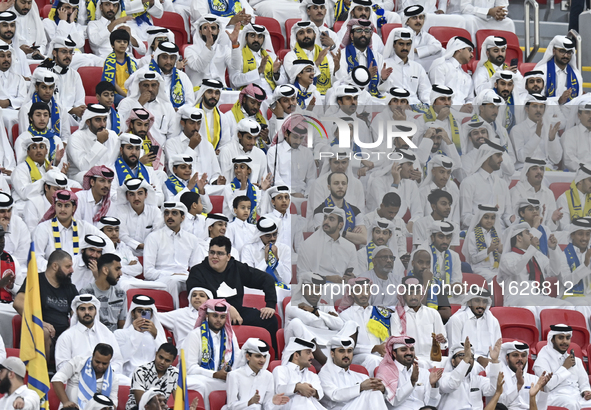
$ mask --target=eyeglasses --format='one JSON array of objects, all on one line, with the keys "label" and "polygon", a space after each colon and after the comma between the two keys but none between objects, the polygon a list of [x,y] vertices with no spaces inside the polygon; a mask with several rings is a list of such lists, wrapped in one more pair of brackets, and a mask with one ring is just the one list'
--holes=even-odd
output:
[{"label": "eyeglasses", "polygon": [[373,30],[370,28],[366,28],[364,29],[356,29],[352,31],[355,33],[361,33],[368,34],[372,33]]},{"label": "eyeglasses", "polygon": [[224,256],[228,254],[226,252],[218,251],[213,251],[211,250],[207,253],[211,256]]},{"label": "eyeglasses", "polygon": [[303,72],[306,73],[310,73],[314,72],[314,68],[310,67],[308,67],[304,69]]}]

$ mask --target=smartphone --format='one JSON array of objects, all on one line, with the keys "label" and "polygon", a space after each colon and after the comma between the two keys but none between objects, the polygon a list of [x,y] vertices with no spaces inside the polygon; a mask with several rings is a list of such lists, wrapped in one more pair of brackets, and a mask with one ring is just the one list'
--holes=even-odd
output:
[{"label": "smartphone", "polygon": [[511,58],[510,65],[511,66],[517,66],[518,64],[518,58],[513,58],[512,60]]},{"label": "smartphone", "polygon": [[150,150],[150,155],[154,155],[155,157],[158,153],[160,148],[160,146],[155,145],[151,145]]},{"label": "smartphone", "polygon": [[[574,359],[575,355],[574,349],[571,349],[570,354]],[[573,366],[577,365],[576,364],[576,360],[574,364]]]},{"label": "smartphone", "polygon": [[147,310],[143,310],[141,314],[142,318],[147,320],[151,320],[152,316],[152,312]]},{"label": "smartphone", "polygon": [[36,50],[40,48],[40,46],[36,45],[34,45],[30,47],[31,49]]},{"label": "smartphone", "polygon": [[268,125],[266,124],[260,124],[261,130],[267,129],[268,127]]}]

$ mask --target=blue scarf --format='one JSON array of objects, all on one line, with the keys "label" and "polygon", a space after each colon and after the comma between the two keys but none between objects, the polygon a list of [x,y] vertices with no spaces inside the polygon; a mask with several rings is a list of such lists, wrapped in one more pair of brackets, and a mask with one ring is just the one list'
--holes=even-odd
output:
[{"label": "blue scarf", "polygon": [[[426,287],[428,288],[427,301],[427,307],[432,308],[436,310],[438,309],[438,300],[437,295],[433,290],[432,284],[435,282],[435,278],[429,282]],[[406,276],[413,276],[414,274],[412,270],[413,269],[409,270]],[[440,287],[439,292],[441,292],[441,288]]]},{"label": "blue scarf", "polygon": [[[552,58],[547,62],[546,73],[547,71],[546,86],[546,97],[555,97],[557,88],[556,79],[556,69],[555,65],[554,58]],[[567,74],[567,88],[572,88],[573,90],[567,100],[567,102],[570,101],[578,96],[579,89],[578,84],[578,80],[574,71],[570,64],[567,64],[566,68]]]},{"label": "blue scarf", "polygon": [[[509,133],[515,124],[515,110],[513,94],[511,94],[507,100],[506,102],[508,110],[505,111],[505,117],[504,126],[507,130],[508,134]],[[494,91],[499,95],[497,91],[498,91],[496,87],[494,87]]]},{"label": "blue scarf", "polygon": [[[253,184],[247,179],[246,195],[250,200],[251,204],[251,208],[249,216],[247,222],[251,224],[256,224],[257,220],[257,208],[258,200],[256,190]],[[233,192],[237,189],[241,189],[241,183],[236,176],[230,183]]]},{"label": "blue scarf", "polygon": [[[297,96],[297,100],[298,106],[305,110],[306,107],[306,100],[311,97],[313,93],[311,92],[306,92],[302,91],[301,87],[297,79],[294,83],[294,85],[298,90]],[[316,78],[313,80],[316,81]]]},{"label": "blue scarf", "polygon": [[[118,63],[117,58],[115,52],[111,52],[107,57],[104,64],[103,68],[103,72],[102,76],[101,81],[105,81],[113,83],[116,81],[116,68]],[[133,59],[126,52],[125,59],[125,64],[127,64],[127,68],[130,76],[137,70],[137,65]]]},{"label": "blue scarf", "polygon": [[[361,149],[354,141],[352,149],[354,153],[361,153]],[[339,144],[339,139],[335,137],[332,141],[331,140],[330,146],[334,146]]]},{"label": "blue scarf", "polygon": [[[53,95],[49,104],[51,108],[51,130],[57,135],[61,134],[60,110]],[[32,97],[32,103],[40,102],[44,102],[39,97],[37,92],[35,92]]]},{"label": "blue scarf", "polygon": [[367,326],[368,331],[379,338],[380,342],[384,342],[390,335],[391,318],[391,314],[389,310],[380,307],[374,306],[369,320]]},{"label": "blue scarf", "polygon": [[[368,86],[367,87],[369,93],[373,96],[378,98],[382,97],[378,90],[379,80],[380,82],[379,74],[381,67],[378,67],[371,47],[367,47],[367,68],[371,65],[376,66],[378,69],[377,73],[372,77]],[[346,48],[347,72],[351,72],[355,67],[359,66],[359,63],[357,55],[357,50],[351,42]]]},{"label": "blue scarf", "polygon": [[[182,191],[182,190],[186,188],[186,186],[176,175],[172,174],[168,177],[168,178],[165,183],[166,187],[175,195]],[[189,191],[192,192],[199,193],[199,191],[197,185],[195,185],[195,187],[191,190]]]},{"label": "blue scarf", "polygon": [[276,270],[279,264],[279,261],[276,255],[275,256],[271,250],[272,244],[271,242],[269,248],[269,253],[271,257],[267,262],[266,272],[272,276],[275,282],[275,285],[283,289],[290,290],[289,286],[282,281],[276,274]]},{"label": "blue scarf", "polygon": [[[77,398],[77,403],[80,409],[83,409],[88,402],[92,399],[97,389],[97,381],[96,374],[92,365],[92,358],[89,356],[80,374],[78,397]],[[101,393],[105,396],[110,397],[113,380],[113,372],[110,364],[103,376],[103,380],[101,389]]]},{"label": "blue scarf", "polygon": [[118,136],[121,132],[121,122],[120,117],[117,111],[114,107],[110,107],[110,108],[111,130],[115,132]]},{"label": "blue scarf", "polygon": [[[346,217],[344,231],[349,232],[353,231],[355,227],[355,223],[356,217],[353,211],[351,206],[343,199],[343,208],[342,208],[345,212]],[[336,207],[332,198],[332,195],[328,195],[330,196],[324,201],[324,207]]]},{"label": "blue scarf", "polygon": [[211,14],[222,17],[231,17],[238,13],[242,10],[242,6],[240,1],[234,0],[208,0],[209,9]]},{"label": "blue scarf", "polygon": [[[185,94],[182,82],[179,73],[175,65],[172,70],[172,74],[170,90],[170,100],[174,108],[178,108],[185,104]],[[160,68],[156,62],[152,59],[149,65],[149,69],[158,73],[164,76]]]},{"label": "blue scarf", "polygon": [[[437,259],[437,250],[431,243],[430,247],[432,255],[433,261],[432,269],[433,269],[434,282],[440,285],[447,284],[451,284],[451,275],[453,271],[453,265],[451,253],[448,249],[445,251],[444,255],[443,267],[440,267],[440,271],[438,274],[436,267],[438,262]],[[441,275],[445,275],[442,278]]]},{"label": "blue scarf", "polygon": [[209,370],[217,371],[223,368],[226,364],[233,365],[234,356],[234,352],[232,348],[232,355],[229,363],[224,363],[224,358],[226,350],[226,346],[227,336],[224,328],[220,329],[221,334],[219,366],[216,370],[215,363],[213,355],[214,353],[213,341],[207,320],[206,320],[200,325],[201,335],[202,356],[201,360],[200,367]]},{"label": "blue scarf", "polygon": [[366,244],[365,250],[366,248],[366,253],[368,265],[368,270],[373,270],[373,253],[375,249],[378,246],[372,241],[371,240],[367,246]]},{"label": "blue scarf", "polygon": [[115,169],[117,173],[119,183],[119,187],[127,180],[131,178],[141,178],[145,180],[150,184],[150,178],[149,173],[145,166],[139,161],[138,162],[137,174],[133,172],[133,171],[120,155],[115,162]]},{"label": "blue scarf", "polygon": [[55,159],[56,149],[55,141],[56,133],[50,129],[46,129],[46,130],[42,132],[37,130],[31,124],[28,129],[28,132],[32,135],[36,137],[38,136],[46,138],[49,142],[50,145],[48,154],[50,163]]},{"label": "blue scarf", "polygon": [[[570,242],[569,245],[565,248],[564,252],[567,259],[567,262],[571,272],[573,272],[580,266],[580,262],[578,257],[575,251],[574,245]],[[584,296],[585,292],[583,278],[571,289],[572,296]]]},{"label": "blue scarf", "polygon": [[542,235],[539,240],[539,250],[546,256],[548,256],[548,237],[546,231],[541,225],[536,229],[541,232]]}]

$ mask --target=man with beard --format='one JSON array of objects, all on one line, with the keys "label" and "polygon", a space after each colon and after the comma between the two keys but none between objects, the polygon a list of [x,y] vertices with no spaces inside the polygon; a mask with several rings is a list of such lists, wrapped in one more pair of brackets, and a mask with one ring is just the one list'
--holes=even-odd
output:
[{"label": "man with beard", "polygon": [[[205,79],[216,80],[222,83],[223,87],[228,87],[231,85],[225,83],[225,71],[232,66],[232,48],[238,37],[240,24],[236,24],[232,33],[228,34],[221,32],[220,27],[226,27],[221,25],[221,18],[212,14],[206,14],[198,17],[193,26],[195,32],[193,37],[194,43],[186,48],[184,52],[187,74],[193,84],[201,84]],[[220,35],[229,37],[224,39],[219,38]]]},{"label": "man with beard", "polygon": [[4,192],[0,192],[0,225],[5,233],[11,235],[7,238],[3,237],[4,242],[2,247],[21,265],[12,271],[18,274],[22,268],[25,275],[27,270],[28,249],[30,244],[31,238],[25,223],[17,213],[14,204],[13,197],[9,194]]},{"label": "man with beard", "polygon": [[223,186],[226,179],[220,173],[220,166],[216,156],[215,151],[212,145],[206,138],[205,142],[202,137],[203,113],[201,109],[191,106],[185,105],[178,110],[182,131],[179,135],[167,140],[165,146],[166,155],[170,158],[177,156],[187,156],[193,158],[193,173],[197,172],[200,175],[207,174],[207,182],[213,184]]},{"label": "man with beard", "polygon": [[73,313],[70,326],[58,339],[56,343],[55,353],[56,369],[59,371],[62,366],[77,356],[89,356],[99,343],[106,343],[113,347],[114,351],[111,363],[114,373],[121,373],[122,361],[122,356],[113,333],[103,324],[99,320],[98,312],[100,308],[100,302],[95,296],[87,294],[80,294],[73,299],[71,309]]},{"label": "man with beard", "polygon": [[322,101],[321,95],[317,89],[315,83],[317,72],[318,71],[313,61],[305,59],[299,59],[292,62],[291,69],[288,73],[291,82],[297,90],[296,97],[296,101],[298,106],[301,110],[312,111],[317,103]]},{"label": "man with beard", "polygon": [[291,84],[284,84],[276,87],[269,101],[269,107],[272,113],[269,119],[269,135],[276,135],[281,128],[284,120],[287,117],[295,111],[297,107],[297,103],[298,89]]},{"label": "man with beard", "polygon": [[476,70],[473,75],[474,88],[477,95],[485,89],[491,88],[491,77],[498,71],[508,70],[512,72],[516,75],[515,81],[519,90],[522,86],[523,78],[516,66],[508,66],[505,62],[507,50],[507,41],[504,37],[496,36],[488,36],[481,45],[481,55]]},{"label": "man with beard", "polygon": [[442,350],[447,349],[448,345],[447,334],[446,329],[437,310],[427,306],[422,303],[422,287],[418,278],[414,276],[406,276],[402,279],[401,284],[404,288],[403,293],[398,295],[398,301],[391,330],[391,334],[403,334],[415,339],[415,356],[423,365],[427,364],[429,367],[438,365],[441,361],[431,356],[432,348],[435,340],[440,346]]},{"label": "man with beard", "polygon": [[[125,121],[128,133],[138,136],[142,139],[141,151],[138,154],[139,161],[153,173],[156,171],[154,178],[165,179],[164,169],[166,164],[165,156],[163,151],[166,140],[162,139],[162,135],[157,132],[153,135],[152,130],[155,120],[155,116],[144,108],[133,108]],[[160,187],[158,183],[154,181],[152,184],[158,192]],[[128,163],[132,168],[135,169],[135,163]]]},{"label": "man with beard", "polygon": [[459,190],[457,185],[451,177],[453,169],[457,169],[457,165],[448,156],[437,154],[432,156],[426,165],[426,174],[419,188],[419,200],[424,204],[423,214],[428,215],[432,210],[428,202],[428,197],[431,192],[437,188],[450,193],[453,199],[450,216],[448,216],[449,220],[455,224],[459,225],[460,221],[459,196]]},{"label": "man with beard", "polygon": [[440,399],[440,379],[442,375],[442,369],[436,369],[430,373],[427,369],[419,368],[414,349],[415,339],[408,336],[391,336],[386,342],[386,353],[376,373],[376,377],[382,380],[386,389],[384,395],[389,409],[418,409],[426,405],[437,405]]},{"label": "man with beard", "polygon": [[[428,2],[424,3],[425,7],[412,1],[410,2],[404,2],[400,8],[403,9],[403,27],[410,28],[413,32],[413,36],[414,60],[426,69],[429,67],[433,60],[441,56],[443,52],[443,48],[440,42],[432,35],[428,31],[428,27],[433,26],[434,21],[443,17],[445,19],[450,17],[456,19],[456,16],[445,15],[443,11],[435,15],[434,13],[437,3]],[[430,23],[425,29],[427,14],[429,15]],[[450,26],[461,27],[461,25],[453,25]],[[434,9],[429,9],[432,4]],[[447,5],[439,5],[443,7]]]},{"label": "man with beard", "polygon": [[114,172],[108,167],[102,165],[93,167],[84,175],[83,184],[83,190],[77,194],[79,200],[75,215],[78,220],[83,220],[96,226],[101,218],[107,215],[110,209],[111,203],[110,195]]},{"label": "man with beard", "polygon": [[583,78],[577,67],[575,56],[576,51],[574,41],[566,36],[556,35],[549,44],[544,55],[541,60],[534,69],[544,72],[545,86],[545,96],[549,98],[558,97],[558,104],[562,105],[582,94],[582,84]]},{"label": "man with beard", "polygon": [[15,46],[17,43],[14,38],[16,34],[16,26],[17,14],[12,11],[2,11],[0,14],[0,45],[7,45],[12,46],[13,54],[14,68],[15,72],[23,76],[27,81],[31,76],[31,71],[29,67],[25,53],[19,48]]},{"label": "man with beard", "polygon": [[[71,278],[73,271],[72,255],[62,250],[56,250],[49,256],[46,269],[44,273],[39,272],[39,279],[40,299],[43,317],[43,324],[45,340],[45,350],[48,357],[53,357],[53,346],[58,337],[69,328],[70,308],[72,302],[78,293],[77,289],[71,282]],[[26,279],[15,297],[13,305],[14,309],[22,316],[24,310],[24,306],[26,286]]]},{"label": "man with beard", "polygon": [[219,156],[220,148],[236,140],[230,133],[230,123],[227,117],[220,112],[218,105],[221,96],[221,92],[224,87],[223,83],[218,80],[204,78],[196,94],[196,107],[203,110],[204,116],[204,127],[203,125],[204,134],[212,145]]},{"label": "man with beard", "polygon": [[321,402],[330,409],[383,409],[387,409],[383,396],[385,388],[381,380],[376,378],[370,378],[366,375],[351,370],[350,366],[353,361],[355,342],[352,338],[335,336],[330,341],[329,347],[331,352],[329,359],[318,375],[323,390],[325,394]]},{"label": "man with beard", "polygon": [[0,44],[0,87],[2,90],[2,94],[0,94],[0,108],[2,108],[2,117],[4,124],[7,129],[12,130],[13,125],[18,123],[19,110],[22,104],[27,100],[28,94],[28,90],[24,78],[13,69],[13,47],[6,44]]},{"label": "man with beard", "polygon": [[240,121],[245,118],[254,120],[260,125],[260,131],[257,138],[256,145],[265,152],[271,144],[267,122],[260,109],[262,104],[267,98],[266,92],[259,86],[255,84],[250,84],[241,90],[238,99],[231,109],[225,115],[231,128],[230,135],[236,135],[237,131],[237,126]]},{"label": "man with beard", "polygon": [[449,341],[451,346],[457,345],[467,338],[470,338],[476,361],[484,368],[486,368],[492,357],[489,357],[489,347],[494,346],[495,342],[502,338],[500,325],[497,319],[490,311],[490,307],[492,303],[491,294],[487,289],[480,289],[476,292],[472,291],[472,286],[469,294],[465,296],[464,302],[464,306],[450,318],[446,325]]},{"label": "man with beard", "polygon": [[374,306],[394,306],[396,303],[396,296],[392,289],[396,289],[404,276],[404,267],[399,258],[394,256],[392,251],[387,246],[378,246],[374,249],[372,261],[373,265],[372,269],[366,271],[363,275],[369,278],[380,289],[380,293],[371,296],[370,304]]},{"label": "man with beard", "polygon": [[68,157],[71,161],[71,165],[68,170],[68,176],[80,183],[83,183],[83,177],[93,166],[111,164],[115,161],[118,154],[119,148],[119,139],[116,132],[106,129],[107,116],[111,113],[108,109],[99,104],[90,104],[82,116],[80,129],[75,132],[72,135],[66,149]]},{"label": "man with beard", "polygon": [[519,110],[519,107],[525,103],[521,100],[521,96],[515,88],[516,84],[516,76],[511,70],[497,70],[492,76],[490,82],[494,91],[504,100],[499,111],[500,113],[498,124],[504,128],[510,133],[514,126],[523,122],[523,116]]},{"label": "man with beard", "polygon": [[245,26],[241,32],[237,42],[233,44],[232,57],[233,67],[229,69],[231,82],[235,88],[240,88],[249,84],[253,83],[264,89],[267,95],[271,95],[276,87],[287,82],[287,77],[281,61],[275,54],[271,42],[271,37],[268,31],[264,26],[250,23]]},{"label": "man with beard", "polygon": [[[95,226],[82,220],[78,220],[73,217],[77,206],[78,200],[76,195],[70,191],[64,190],[54,192],[52,205],[43,217],[42,222],[38,225],[33,234],[33,239],[36,245],[36,253],[37,263],[40,270],[44,269],[47,265],[46,258],[56,249],[62,249],[74,256],[79,255],[81,243],[87,235],[98,235],[104,242],[106,238]],[[112,247],[109,243],[107,250],[112,252]],[[91,275],[88,280],[93,280]]]},{"label": "man with beard", "polygon": [[23,215],[23,219],[32,235],[43,216],[51,206],[53,199],[53,195],[55,191],[60,190],[67,189],[69,182],[66,176],[56,168],[50,170],[42,177],[39,189],[29,195],[24,208]]},{"label": "man with beard", "polygon": [[33,390],[28,388],[24,381],[26,374],[26,366],[19,357],[9,357],[4,359],[0,366],[0,392],[3,396],[0,400],[0,407],[6,409],[39,410],[39,395]]},{"label": "man with beard", "polygon": [[95,296],[101,303],[99,315],[100,320],[109,330],[113,332],[124,325],[127,307],[125,291],[119,287],[118,282],[122,275],[121,258],[115,254],[108,253],[100,256],[96,262],[97,266],[95,280],[81,290],[81,294],[89,294]]},{"label": "man with beard", "polygon": [[170,101],[176,111],[183,105],[195,106],[195,102],[193,89],[193,85],[187,75],[182,71],[177,69],[176,64],[180,56],[179,49],[177,45],[171,42],[160,42],[157,47],[152,56],[152,60],[148,66],[149,70],[159,73],[164,79],[164,85],[169,95]]},{"label": "man with beard", "polygon": [[[504,404],[509,410],[530,410],[530,405],[532,398],[536,401],[538,408],[546,408],[548,395],[543,389],[551,378],[552,374],[542,373],[541,377],[528,373],[528,358],[530,350],[528,345],[519,341],[512,341],[501,344],[500,360],[502,364],[500,371],[504,377],[503,391],[499,398],[498,403]],[[491,378],[491,382],[496,385],[495,380],[501,374],[494,374],[487,368],[487,373]]]},{"label": "man with beard", "polygon": [[[562,123],[546,116],[547,100],[545,96],[538,94],[531,94],[526,97],[524,110],[527,118],[512,129],[510,133],[514,148],[517,160],[515,164],[516,171],[522,169],[526,157],[531,157],[544,158],[548,166],[554,169],[558,169],[558,165],[562,159],[563,151],[558,132]],[[573,166],[575,162],[569,161],[569,165]]]},{"label": "man with beard", "polygon": [[339,52],[333,54],[329,47],[323,48],[316,44],[316,39],[319,35],[318,27],[313,23],[309,21],[299,21],[292,26],[290,48],[293,49],[284,56],[284,65],[286,72],[291,73],[293,68],[294,61],[299,60],[309,60],[314,62],[319,71],[317,80],[315,85],[321,95],[325,95],[327,90],[333,85],[333,77],[339,69],[340,58],[335,60]]},{"label": "man with beard", "polygon": [[[566,130],[561,138],[564,151],[564,166],[570,170],[575,170],[578,163],[585,162],[591,153],[591,104],[582,104],[578,106],[577,115],[579,124]],[[575,107],[569,107],[571,110]]]},{"label": "man with beard", "polygon": [[[405,266],[408,262],[407,253],[407,242],[406,238],[408,234],[405,224],[399,213],[401,202],[400,196],[394,192],[387,192],[382,198],[378,207],[372,211],[364,214],[364,223],[366,227],[379,227],[377,221],[381,219],[391,224],[392,232],[392,238],[390,243],[390,247],[394,253],[404,260]],[[371,239],[372,233],[372,229],[368,229],[368,243]]]},{"label": "man with beard", "polygon": [[334,16],[331,16],[328,12],[328,10],[333,5],[325,0],[303,0],[300,5],[300,16],[302,21],[309,21],[316,25],[320,34],[316,39],[316,44],[317,44],[323,47],[330,47],[338,45],[339,39],[336,33],[328,26],[333,27],[331,20]]},{"label": "man with beard", "polygon": [[38,60],[42,60],[47,44],[47,39],[37,5],[33,6],[32,1],[26,0],[19,0],[14,2],[13,6],[7,10],[14,12],[17,16],[16,27],[16,34],[20,48],[29,59]]},{"label": "man with beard", "polygon": [[[483,120],[488,123],[495,133],[494,137],[500,140],[500,145],[505,147],[513,159],[514,157],[514,150],[507,131],[504,127],[498,125],[496,121],[498,117],[500,109],[503,103],[503,99],[492,89],[485,89],[478,94],[475,100],[475,105],[477,108],[476,114]],[[514,158],[511,162],[515,162]]]},{"label": "man with beard", "polygon": [[[180,125],[174,108],[170,100],[165,84],[164,78],[159,74],[153,71],[142,69],[135,73],[126,83],[128,87],[127,97],[122,100],[118,106],[119,114],[121,118],[128,118],[134,108],[143,108],[154,116],[154,123],[150,130],[150,132],[157,141],[162,145],[169,138],[176,136],[180,133]],[[122,127],[123,132],[127,132],[128,126]]]},{"label": "man with beard", "polygon": [[[61,107],[75,118],[81,118],[86,108],[85,99],[85,92],[81,77],[77,71],[70,66],[72,62],[73,54],[76,47],[76,42],[69,36],[66,37],[60,36],[52,40],[50,45],[51,57],[43,61],[39,67],[44,67],[55,73],[57,81],[56,86],[56,93],[58,94]],[[75,120],[72,124],[77,124]]]},{"label": "man with beard", "polygon": [[226,181],[232,181],[234,174],[233,170],[234,166],[233,159],[238,157],[247,156],[252,159],[253,167],[257,169],[257,175],[252,175],[252,182],[257,183],[263,181],[267,174],[267,158],[264,151],[257,146],[257,139],[262,132],[261,127],[256,120],[249,118],[243,118],[236,126],[236,131],[237,138],[235,138],[221,149],[219,155],[219,161],[222,175]]},{"label": "man with beard", "polygon": [[356,268],[358,272],[365,272],[374,268],[373,260],[374,252],[377,247],[387,247],[391,249],[394,254],[398,255],[398,250],[392,244],[391,238],[393,237],[394,226],[392,222],[384,218],[373,220],[373,223],[369,225],[370,237],[366,246],[360,248],[357,252],[358,269]]},{"label": "man with beard", "polygon": [[188,211],[182,202],[164,202],[162,216],[165,226],[151,233],[146,237],[144,257],[144,273],[146,280],[162,282],[166,284],[169,292],[172,296],[175,307],[178,307],[178,294],[185,289],[185,285],[188,275],[187,270],[204,260],[207,253],[205,242],[187,231],[180,228]]},{"label": "man with beard", "polygon": [[584,368],[582,360],[576,357],[573,349],[569,350],[572,334],[572,327],[562,324],[551,325],[547,337],[547,344],[538,353],[533,369],[536,375],[541,378],[546,374],[552,375],[544,390],[548,393],[548,406],[556,406],[576,410],[588,405],[591,398],[591,390],[588,377],[584,373]]},{"label": "man with beard", "polygon": [[512,223],[510,219],[512,212],[509,191],[507,183],[494,171],[500,170],[503,159],[503,155],[505,148],[489,140],[485,140],[485,143],[478,148],[478,154],[471,170],[466,170],[470,175],[465,178],[460,187],[460,193],[461,227],[466,228],[470,226],[470,222],[473,215],[478,204],[494,204],[498,206],[499,210],[498,214],[501,219],[501,223],[506,227]]},{"label": "man with beard", "polygon": [[[468,410],[472,409],[483,410],[483,396],[487,397],[493,395],[496,390],[496,385],[491,377],[480,376],[479,366],[474,366],[474,353],[468,336],[464,342],[452,346],[449,353],[450,357],[446,363],[439,385],[441,395],[441,399],[437,408],[443,410]],[[499,357],[502,341],[500,338],[490,349],[491,363],[489,367],[491,374],[498,374],[500,368]]]},{"label": "man with beard", "polygon": [[[115,30],[115,27],[127,30],[127,22],[132,20],[132,15],[121,16],[122,6],[121,0],[99,0],[96,4],[95,18],[91,21],[87,22],[87,29],[88,37],[91,49],[94,54],[102,58],[107,58],[110,53],[112,53],[113,49],[110,43],[110,33]],[[141,54],[146,53],[145,45],[138,34],[135,28],[130,28],[130,45]]]},{"label": "man with beard", "polygon": [[411,52],[414,48],[415,37],[413,37],[413,31],[409,28],[396,28],[390,34],[386,42],[384,58],[386,66],[392,68],[393,70],[379,87],[381,91],[387,91],[394,87],[404,89],[409,92],[408,101],[411,105],[423,103],[428,105],[430,98],[430,93],[432,88],[430,80],[421,64],[409,57]]},{"label": "man with beard", "polygon": [[101,236],[93,235],[86,235],[80,247],[81,249],[79,254],[74,257],[74,272],[72,277],[72,281],[79,291],[92,283],[94,279],[98,275],[97,264],[97,260],[102,254],[107,243]]},{"label": "man with beard", "polygon": [[367,245],[367,230],[364,224],[363,215],[358,208],[350,204],[344,199],[348,188],[348,177],[345,173],[339,172],[335,172],[328,175],[327,179],[329,191],[329,195],[314,211],[314,224],[317,229],[323,222],[323,211],[325,207],[336,207],[342,209],[346,216],[344,229],[341,234],[343,238],[345,238],[356,245]]},{"label": "man with beard", "polygon": [[[427,197],[427,201],[430,206],[431,212],[415,221],[412,234],[413,240],[413,244],[416,248],[429,239],[430,235],[430,228],[435,221],[450,221],[446,218],[450,217],[452,207],[454,200],[451,194],[444,190],[436,188],[432,190]],[[459,234],[460,230],[458,224],[452,222],[454,225],[454,232],[452,239],[451,246],[459,246]]]}]

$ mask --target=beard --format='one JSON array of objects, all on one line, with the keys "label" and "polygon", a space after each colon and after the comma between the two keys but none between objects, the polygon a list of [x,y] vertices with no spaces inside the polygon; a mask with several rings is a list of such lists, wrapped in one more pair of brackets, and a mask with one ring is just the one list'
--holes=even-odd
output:
[{"label": "beard", "polygon": [[118,279],[109,274],[106,279],[109,284],[109,285],[113,286],[117,285],[118,281]]},{"label": "beard", "polygon": [[7,374],[0,382],[0,394],[5,394],[9,393],[11,386],[11,382]]},{"label": "beard", "polygon": [[56,278],[61,286],[66,286],[72,284],[71,279],[71,273],[70,275],[66,275],[64,271],[59,267],[58,266],[58,270],[56,273]]}]

